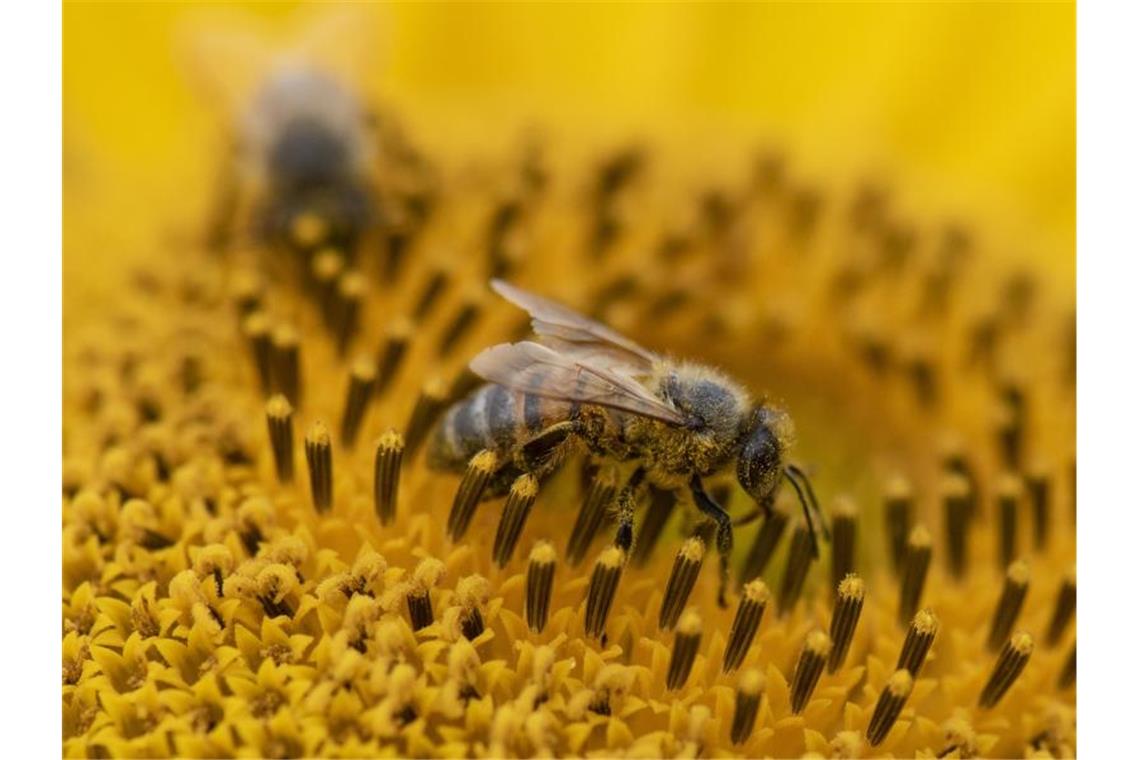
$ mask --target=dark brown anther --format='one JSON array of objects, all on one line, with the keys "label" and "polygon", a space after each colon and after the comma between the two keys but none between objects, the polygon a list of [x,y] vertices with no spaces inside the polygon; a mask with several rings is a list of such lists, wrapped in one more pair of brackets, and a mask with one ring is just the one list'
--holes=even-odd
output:
[{"label": "dark brown anther", "polygon": [[840,585],[848,575],[855,572],[856,518],[857,512],[855,504],[850,498],[842,497],[836,500],[832,513],[832,538],[831,575],[834,592],[838,593]]},{"label": "dark brown anther", "polygon": [[997,557],[1000,567],[1004,568],[1013,562],[1017,552],[1018,534],[1018,523],[1022,486],[1020,479],[1014,474],[1005,474],[998,483],[997,492],[997,500],[999,523]]},{"label": "dark brown anther", "polygon": [[428,381],[423,387],[409,418],[405,431],[406,454],[405,461],[412,461],[446,404],[447,390],[443,383],[437,379]]},{"label": "dark brown anther", "polygon": [[666,679],[667,688],[672,691],[681,688],[690,675],[702,637],[702,627],[699,615],[693,610],[687,610],[677,626]]},{"label": "dark brown anther", "polygon": [[264,295],[264,285],[259,276],[250,271],[236,273],[231,288],[231,293],[239,318],[244,319],[262,308]]},{"label": "dark brown anther", "polygon": [[1048,472],[1039,466],[1026,477],[1026,488],[1033,515],[1034,545],[1037,551],[1042,551],[1047,548],[1050,539],[1052,515],[1052,492]]},{"label": "dark brown anther", "polygon": [[805,645],[797,662],[791,684],[791,705],[793,714],[800,714],[807,705],[822,673],[832,648],[832,641],[825,632],[816,629],[808,635]]},{"label": "dark brown anther", "polygon": [[911,620],[921,601],[932,556],[931,537],[924,527],[916,526],[909,537],[900,585],[900,593],[897,619],[900,625],[905,625]]},{"label": "dark brown anther", "polygon": [[887,483],[884,500],[884,509],[892,569],[896,575],[901,575],[907,551],[907,541],[912,528],[913,514],[913,496],[911,487],[908,481],[901,477],[896,477]]},{"label": "dark brown anther", "polygon": [[333,465],[331,443],[331,437],[325,425],[317,420],[310,429],[305,441],[305,450],[310,479],[311,493],[314,508],[320,513],[328,512],[332,506],[333,482]]},{"label": "dark brown anther", "polygon": [[279,325],[273,332],[271,338],[271,378],[274,391],[283,394],[295,409],[301,409],[301,383],[299,338],[295,330],[287,325]]},{"label": "dark brown anther", "polygon": [[469,296],[460,306],[441,334],[437,347],[437,355],[442,356],[448,355],[473,327],[480,316],[483,306],[483,297],[479,296]]},{"label": "dark brown anther", "polygon": [[765,519],[747,555],[739,577],[741,585],[762,575],[774,554],[776,547],[786,528],[789,518],[787,513],[780,509],[774,507]]},{"label": "dark brown anther", "polygon": [[606,548],[600,555],[593,570],[586,597],[585,630],[587,635],[599,639],[604,635],[605,624],[612,606],[621,577],[626,555],[621,549],[613,546]]},{"label": "dark brown anther", "polygon": [[995,707],[1022,672],[1034,648],[1032,637],[1022,631],[1014,634],[1006,643],[998,657],[994,669],[979,698],[979,708],[988,709]]},{"label": "dark brown anther", "polygon": [[594,475],[570,533],[566,549],[567,561],[572,567],[577,566],[583,559],[606,516],[608,509],[616,494],[619,483],[619,474],[616,468],[603,465]]},{"label": "dark brown anther", "polygon": [[527,518],[538,494],[539,486],[537,479],[532,474],[522,474],[513,483],[507,497],[496,533],[493,546],[493,558],[497,566],[502,568],[510,561]]},{"label": "dark brown anther", "polygon": [[393,429],[388,429],[379,439],[376,446],[374,469],[374,504],[377,517],[382,525],[389,525],[395,520],[396,512],[400,469],[404,447],[403,437]]},{"label": "dark brown anther", "polygon": [[1074,615],[1076,607],[1076,582],[1075,571],[1070,571],[1063,579],[1058,592],[1053,614],[1050,623],[1046,637],[1046,646],[1051,648],[1058,644]]},{"label": "dark brown anther", "polygon": [[367,280],[361,272],[351,271],[341,275],[336,287],[335,301],[332,307],[331,324],[336,343],[338,356],[344,356],[353,340],[359,332],[362,306],[367,294]]},{"label": "dark brown anther", "polygon": [[782,616],[791,610],[799,599],[801,594],[804,582],[813,559],[811,531],[805,526],[801,524],[794,530],[787,558],[787,562],[777,601],[777,613]]},{"label": "dark brown anther", "polygon": [[413,320],[418,323],[423,321],[431,312],[438,302],[439,298],[446,289],[451,278],[451,272],[449,268],[441,266],[433,271],[425,282],[415,303],[412,313]]},{"label": "dark brown anther", "polygon": [[448,517],[447,528],[448,534],[452,541],[457,541],[463,538],[490,479],[498,468],[498,459],[492,451],[484,450],[476,454],[469,462],[458,488]]},{"label": "dark brown anther", "polygon": [[1074,641],[1058,679],[1058,688],[1064,690],[1070,688],[1075,683],[1077,674],[1077,651],[1076,642]]},{"label": "dark brown anther", "polygon": [[553,547],[549,542],[539,541],[530,553],[526,581],[525,610],[527,623],[530,629],[536,633],[541,633],[545,626],[548,618],[557,556]]},{"label": "dark brown anther", "polygon": [[675,627],[687,602],[702,567],[704,556],[705,546],[701,539],[695,537],[687,540],[678,551],[666,586],[659,614],[658,627],[662,630],[670,630]]},{"label": "dark brown anther", "polygon": [[434,623],[434,614],[430,592],[444,573],[444,564],[431,556],[420,561],[413,573],[413,578],[407,586],[406,597],[406,602],[412,629],[418,631]]},{"label": "dark brown anther", "polygon": [[373,395],[375,380],[375,362],[366,357],[355,362],[351,368],[344,410],[342,415],[340,435],[342,445],[350,449],[354,444],[364,419],[368,404]]},{"label": "dark brown anther", "polygon": [[1022,560],[1011,564],[1007,572],[1002,592],[993,615],[987,646],[992,651],[997,651],[1008,638],[1019,616],[1028,590],[1030,575],[1028,564]]},{"label": "dark brown anther", "polygon": [[261,388],[263,394],[267,396],[272,392],[272,345],[269,320],[265,313],[255,312],[246,317],[243,323],[243,330],[250,347]]},{"label": "dark brown anther", "polygon": [[893,674],[882,691],[877,702],[866,732],[866,738],[873,748],[878,746],[887,736],[897,720],[912,690],[914,681],[911,673],[901,668]]},{"label": "dark brown anther", "polygon": [[405,319],[397,319],[388,326],[385,342],[381,348],[376,377],[375,392],[379,395],[385,391],[392,382],[407,351],[412,330],[411,324]]},{"label": "dark brown anther", "polygon": [[727,673],[739,667],[743,662],[757,632],[770,597],[770,592],[762,580],[754,579],[744,586],[725,650],[722,666],[722,670]]},{"label": "dark brown anther", "polygon": [[631,561],[635,567],[642,567],[647,563],[676,505],[676,496],[673,492],[651,486],[647,489],[649,493],[649,505],[645,510],[644,517],[637,533],[637,541],[632,549]]},{"label": "dark brown anther", "polygon": [[309,275],[314,289],[319,310],[326,326],[331,327],[333,319],[334,306],[336,298],[335,290],[337,281],[343,271],[345,264],[343,256],[334,248],[326,248],[317,252],[312,258]]},{"label": "dark brown anther", "polygon": [[930,610],[920,610],[914,617],[909,627],[895,669],[905,669],[917,678],[929,652],[939,627],[939,621]]},{"label": "dark brown anther", "polygon": [[288,401],[283,395],[277,394],[270,398],[266,406],[268,432],[278,481],[282,484],[292,483],[294,472],[293,425],[293,411]]},{"label": "dark brown anther", "polygon": [[970,485],[964,476],[954,473],[950,473],[943,477],[941,488],[944,511],[944,522],[946,545],[947,569],[955,579],[961,580],[965,573],[967,554],[967,538],[970,516]]},{"label": "dark brown anther", "polygon": [[738,681],[734,710],[730,733],[732,743],[738,745],[748,741],[754,729],[766,686],[766,679],[758,669],[750,668],[742,673]]},{"label": "dark brown anther", "polygon": [[850,574],[839,585],[834,605],[830,629],[830,635],[833,645],[828,661],[828,672],[833,673],[842,667],[852,642],[855,630],[864,604],[865,590],[864,582],[856,575]]}]

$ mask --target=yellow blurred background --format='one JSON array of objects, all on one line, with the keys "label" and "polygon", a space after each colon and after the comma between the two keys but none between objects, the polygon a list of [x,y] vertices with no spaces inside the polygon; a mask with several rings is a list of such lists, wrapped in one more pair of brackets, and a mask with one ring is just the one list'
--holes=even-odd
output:
[{"label": "yellow blurred background", "polygon": [[[521,5],[409,4],[307,8],[291,4],[244,3],[229,7],[175,4],[64,3],[65,299],[70,309],[96,291],[113,262],[144,254],[203,209],[217,165],[217,119],[193,85],[204,63],[192,40],[207,30],[259,40],[265,47],[294,43],[316,32],[335,53],[354,56],[367,90],[398,109],[418,141],[435,148],[470,152],[532,123],[609,140],[628,135],[670,140],[696,165],[749,159],[756,145],[773,144],[786,149],[795,169],[832,187],[865,174],[888,179],[906,206],[978,221],[981,235],[1013,257],[1030,257],[1064,293],[1072,294],[1075,271],[1075,11],[1073,3],[968,3],[924,3]],[[205,69],[255,65],[231,50],[205,61]],[[327,23],[340,10],[351,20]]]}]

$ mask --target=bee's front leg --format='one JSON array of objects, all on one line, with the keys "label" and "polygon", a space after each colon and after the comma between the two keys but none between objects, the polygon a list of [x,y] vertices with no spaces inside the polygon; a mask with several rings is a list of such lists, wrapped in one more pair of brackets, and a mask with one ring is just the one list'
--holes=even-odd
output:
[{"label": "bee's front leg", "polygon": [[734,544],[732,520],[726,511],[705,491],[699,475],[694,474],[690,480],[689,485],[696,505],[699,510],[717,523],[716,539],[720,563],[720,580],[718,588],[718,606],[727,607],[727,590],[729,574],[729,561]]}]

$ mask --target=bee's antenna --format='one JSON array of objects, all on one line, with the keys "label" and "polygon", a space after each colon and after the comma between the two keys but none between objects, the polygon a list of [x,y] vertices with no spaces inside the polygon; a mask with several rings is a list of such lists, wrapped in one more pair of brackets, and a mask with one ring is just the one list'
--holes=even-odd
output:
[{"label": "bee's antenna", "polygon": [[820,530],[825,540],[830,541],[831,537],[830,530],[824,515],[820,507],[809,478],[804,471],[794,464],[788,464],[786,469],[799,478],[806,489],[807,495],[813,511],[818,519]]},{"label": "bee's antenna", "polygon": [[804,492],[797,480],[791,474],[788,469],[784,469],[783,474],[795,491],[801,504],[811,539],[812,557],[818,559],[819,555],[819,551],[816,533],[816,528],[809,505],[805,497]]}]

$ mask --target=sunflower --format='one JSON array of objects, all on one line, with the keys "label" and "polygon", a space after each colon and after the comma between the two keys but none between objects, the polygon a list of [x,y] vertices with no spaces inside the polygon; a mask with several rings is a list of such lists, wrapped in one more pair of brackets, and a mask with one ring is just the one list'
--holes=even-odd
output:
[{"label": "sunflower", "polygon": [[[452,9],[485,22],[488,48],[513,21],[512,39],[563,40],[537,69],[550,85],[584,82],[601,102],[613,97],[613,125],[643,136],[620,141],[574,122],[572,93],[506,97],[503,113],[471,126],[482,142],[448,136],[431,95],[486,87],[495,67],[433,24],[437,9],[390,8],[393,47],[379,82],[336,71],[337,82],[386,95],[369,142],[365,225],[337,204],[259,186],[233,171],[221,146],[157,179],[141,169],[162,138],[123,148],[136,124],[103,147],[106,106],[91,104],[77,62],[102,29],[84,8],[69,6],[63,510],[63,735],[65,756],[881,756],[1075,755],[1075,341],[1071,270],[1071,147],[1065,126],[999,163],[986,145],[959,166],[976,183],[1031,177],[1033,208],[1055,217],[1039,241],[1016,238],[1018,222],[942,209],[935,142],[914,137],[938,120],[918,97],[896,123],[919,168],[858,179],[830,160],[826,128],[803,128],[810,137],[755,151],[740,142],[739,93],[729,74],[751,71],[742,29],[773,27],[822,49],[859,29],[875,29],[886,48],[917,20],[940,31],[1009,26],[1051,41],[1046,71],[1071,78],[1071,8],[1033,20],[1016,8],[738,9],[615,9],[593,59],[577,47],[598,10]],[[728,599],[718,604],[717,544],[688,501],[652,487],[637,491],[634,545],[615,545],[614,507],[624,471],[576,452],[550,478],[518,477],[500,499],[483,499],[501,464],[485,450],[454,474],[428,466],[429,436],[445,411],[478,385],[466,364],[480,348],[526,334],[523,318],[486,289],[496,276],[559,300],[656,350],[713,365],[787,409],[796,428],[793,456],[817,486],[831,530],[818,559],[792,493],[781,493],[770,513],[736,529]],[[721,141],[629,120],[631,110],[670,116],[681,100],[621,102],[607,77],[630,56],[658,61],[626,31],[652,24],[679,50],[717,39],[708,72],[671,70],[725,118]],[[794,83],[856,82],[832,104],[852,118],[851,142],[878,101],[853,106],[899,52],[862,57],[846,77],[783,40],[766,58],[795,57]],[[106,24],[147,33],[111,63],[158,54],[175,11],[115,9]],[[802,97],[784,80],[766,96],[789,126],[809,123]],[[490,136],[536,112],[562,125],[513,142]],[[729,476],[709,488],[734,516],[753,506]],[[1022,108],[1071,118],[1071,91]],[[497,53],[516,84],[529,41]],[[1001,81],[973,90],[975,113],[990,109]],[[101,193],[109,165],[139,185]],[[197,108],[167,93],[163,118]],[[202,189],[183,212],[179,179]],[[661,81],[636,66],[620,82]],[[1006,254],[1010,237],[1042,255]],[[143,217],[128,233],[103,221]]]}]

